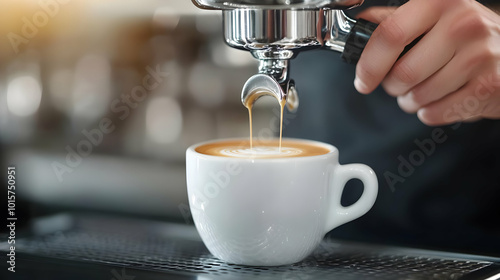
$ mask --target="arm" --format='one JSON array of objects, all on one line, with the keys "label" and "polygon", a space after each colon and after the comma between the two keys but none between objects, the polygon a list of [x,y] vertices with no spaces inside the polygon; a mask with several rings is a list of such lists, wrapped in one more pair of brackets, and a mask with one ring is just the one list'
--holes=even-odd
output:
[{"label": "arm", "polygon": [[[460,121],[484,118],[500,119],[500,16],[474,0],[412,0],[396,9],[392,8],[371,8],[359,16],[380,23],[368,43],[357,65],[355,84],[357,90],[362,93],[370,93],[381,83],[387,93],[397,98],[399,106],[408,113],[416,113],[421,121],[429,125],[437,125],[448,124]],[[398,60],[399,56],[405,46],[422,34],[426,34],[411,50]]]}]

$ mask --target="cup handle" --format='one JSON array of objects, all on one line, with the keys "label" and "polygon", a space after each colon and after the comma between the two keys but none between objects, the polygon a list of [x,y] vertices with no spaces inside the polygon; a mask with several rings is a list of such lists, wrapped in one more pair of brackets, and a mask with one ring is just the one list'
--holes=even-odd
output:
[{"label": "cup handle", "polygon": [[[375,173],[369,166],[361,164],[349,164],[345,165],[337,165],[334,170],[329,192],[329,202],[330,204],[326,219],[326,231],[325,233],[343,224],[358,218],[370,210],[376,199],[378,191],[378,181]],[[351,179],[358,179],[362,181],[364,188],[361,197],[352,205],[345,207],[341,205],[341,196],[346,184]]]}]

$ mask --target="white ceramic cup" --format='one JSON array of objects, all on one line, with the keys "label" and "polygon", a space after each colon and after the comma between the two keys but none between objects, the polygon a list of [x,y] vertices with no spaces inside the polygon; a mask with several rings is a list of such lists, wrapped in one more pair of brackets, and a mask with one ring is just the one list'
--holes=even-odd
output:
[{"label": "white ceramic cup", "polygon": [[[187,185],[190,208],[195,225],[205,245],[214,256],[228,263],[261,266],[271,266],[291,264],[303,260],[318,246],[325,234],[338,226],[353,220],[365,214],[374,204],[378,191],[377,177],[371,168],[362,164],[354,164],[340,165],[338,161],[338,151],[333,145],[307,140],[298,140],[302,142],[325,147],[330,151],[323,155],[286,158],[235,158],[202,154],[194,149],[209,142],[194,145],[188,148],[186,153],[187,167]],[[341,205],[341,196],[346,183],[351,179],[360,179],[365,187],[362,194],[355,204],[345,207]],[[212,140],[216,142],[235,139]]]}]

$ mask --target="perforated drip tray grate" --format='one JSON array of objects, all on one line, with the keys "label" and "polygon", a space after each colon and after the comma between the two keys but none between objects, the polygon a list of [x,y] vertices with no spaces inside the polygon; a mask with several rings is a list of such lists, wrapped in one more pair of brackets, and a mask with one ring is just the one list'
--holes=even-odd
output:
[{"label": "perforated drip tray grate", "polygon": [[[59,216],[46,220],[42,220],[35,224],[35,236],[19,239],[16,243],[17,251],[39,256],[106,264],[138,269],[197,275],[201,279],[280,279],[437,279],[458,279],[471,272],[490,266],[493,262],[440,256],[430,251],[415,251],[391,248],[374,247],[370,245],[348,244],[332,240],[324,240],[317,250],[304,261],[293,265],[276,267],[255,267],[227,264],[213,257],[202,243],[193,226],[143,221],[103,218],[77,218],[66,216]],[[5,244],[1,244],[0,250],[5,250]]]}]

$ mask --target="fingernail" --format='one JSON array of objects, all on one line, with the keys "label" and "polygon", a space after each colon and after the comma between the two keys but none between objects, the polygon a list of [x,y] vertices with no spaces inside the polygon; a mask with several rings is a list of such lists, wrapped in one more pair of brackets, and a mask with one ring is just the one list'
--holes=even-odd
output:
[{"label": "fingernail", "polygon": [[357,91],[364,94],[368,93],[368,89],[366,85],[362,80],[357,77],[356,77],[354,81],[354,85]]},{"label": "fingernail", "polygon": [[421,121],[425,121],[425,117],[427,116],[425,116],[427,112],[427,109],[426,108],[422,108],[417,111],[417,116]]},{"label": "fingernail", "polygon": [[416,113],[420,106],[413,101],[413,94],[411,91],[406,94],[401,96],[398,96],[397,99],[398,104],[405,112],[410,113]]}]

